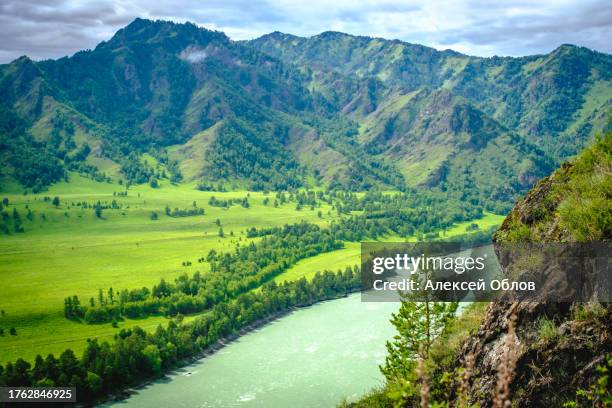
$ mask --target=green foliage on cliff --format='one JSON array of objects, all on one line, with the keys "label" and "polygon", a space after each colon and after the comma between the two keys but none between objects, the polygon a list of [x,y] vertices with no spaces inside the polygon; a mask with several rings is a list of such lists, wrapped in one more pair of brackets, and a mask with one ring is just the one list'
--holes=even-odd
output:
[{"label": "green foliage on cliff", "polygon": [[612,132],[608,131],[596,137],[596,141],[582,152],[573,160],[565,164],[551,175],[538,183],[510,214],[496,235],[496,240],[500,242],[544,242],[559,241],[564,242],[609,240],[612,236],[612,178],[610,174],[612,167]]}]

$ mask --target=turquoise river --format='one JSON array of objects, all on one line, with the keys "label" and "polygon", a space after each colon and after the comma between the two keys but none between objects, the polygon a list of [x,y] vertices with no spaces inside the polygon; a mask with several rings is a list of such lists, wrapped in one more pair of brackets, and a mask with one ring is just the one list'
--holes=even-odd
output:
[{"label": "turquoise river", "polygon": [[393,336],[395,330],[389,322],[391,313],[398,309],[399,302],[363,303],[358,293],[348,297],[321,303],[295,311],[239,338],[213,354],[172,373],[164,379],[137,390],[127,399],[107,405],[114,407],[288,407],[334,407],[345,398],[353,400],[375,386],[382,384],[383,380],[378,368],[385,358],[385,342]]}]

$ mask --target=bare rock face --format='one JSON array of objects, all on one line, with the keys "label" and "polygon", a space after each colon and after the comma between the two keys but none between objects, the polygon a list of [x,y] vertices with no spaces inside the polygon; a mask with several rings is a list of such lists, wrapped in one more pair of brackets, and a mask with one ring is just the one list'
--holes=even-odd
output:
[{"label": "bare rock face", "polygon": [[[493,304],[489,307],[485,320],[481,325],[477,334],[471,337],[465,344],[457,361],[457,365],[462,365],[468,355],[473,356],[477,369],[471,379],[470,402],[481,407],[493,406],[498,378],[498,371],[508,353],[507,337],[509,315],[517,314],[517,339],[512,349],[516,355],[516,367],[510,386],[513,406],[524,407],[555,407],[574,399],[576,390],[587,389],[597,377],[597,366],[605,363],[605,356],[612,351],[610,329],[612,321],[609,308],[599,318],[579,320],[572,317],[572,305],[568,304],[548,305],[522,302],[508,305],[499,303]],[[539,323],[544,316],[553,316],[558,322],[556,338],[541,338],[539,331]]]},{"label": "bare rock face", "polygon": [[[596,367],[606,364],[606,357],[612,352],[611,331],[612,316],[610,304],[570,302],[500,302],[491,303],[477,333],[465,342],[455,363],[457,367],[464,367],[466,361],[473,359],[475,369],[470,379],[470,403],[483,407],[490,407],[499,392],[497,388],[500,367],[506,365],[511,347],[515,363],[509,386],[512,407],[560,407],[566,402],[576,400],[576,390],[587,389],[600,377]],[[566,164],[553,175],[542,180],[531,190],[523,201],[519,202],[506,219],[495,238],[496,249],[512,236],[510,231],[518,225],[530,229],[530,236],[541,242],[572,242],[571,235],[559,225],[558,219],[552,215],[562,198],[554,196],[554,184],[566,182],[571,164]],[[512,268],[514,259],[501,257],[500,263],[506,275]],[[516,333],[512,341],[508,341],[509,322],[514,316]],[[546,217],[547,223],[538,222]],[[538,228],[532,229],[537,222]]]}]

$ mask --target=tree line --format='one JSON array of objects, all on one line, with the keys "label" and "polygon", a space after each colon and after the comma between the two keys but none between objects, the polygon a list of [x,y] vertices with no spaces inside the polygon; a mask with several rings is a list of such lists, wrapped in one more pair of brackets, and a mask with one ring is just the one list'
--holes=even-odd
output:
[{"label": "tree line", "polygon": [[301,259],[342,248],[343,244],[335,238],[331,230],[322,228],[313,224],[302,222],[280,228],[273,236],[266,237],[257,243],[252,242],[245,245],[238,244],[234,253],[221,253],[211,250],[205,258],[210,265],[210,272],[203,275],[197,272],[191,276],[184,274],[175,279],[173,283],[162,280],[150,289],[144,288],[130,291],[122,290],[116,297],[110,288],[106,297],[101,290],[97,302],[92,297],[88,304],[82,304],[77,295],[66,298],[64,302],[64,315],[68,318],[79,320],[89,323],[99,323],[108,322],[126,317],[133,318],[159,314],[169,316],[199,312],[258,287],[284,272]]},{"label": "tree line", "polygon": [[277,284],[273,281],[263,285],[261,291],[242,293],[235,298],[222,301],[214,305],[208,313],[188,323],[183,322],[180,317],[169,321],[167,327],[159,325],[153,333],[148,333],[141,328],[123,329],[116,334],[113,342],[89,340],[80,360],[71,349],[67,349],[57,358],[51,353],[45,359],[38,354],[33,364],[21,358],[0,366],[0,386],[72,386],[77,388],[78,402],[90,401],[131,385],[137,384],[148,378],[156,377],[168,370],[181,364],[182,360],[208,350],[222,339],[230,338],[237,335],[239,331],[262,320],[276,316],[293,308],[305,306],[320,301],[346,295],[360,287],[359,267],[348,268],[343,271],[317,273],[310,282],[305,279]]},{"label": "tree line", "polygon": [[165,214],[170,217],[176,218],[193,216],[204,215],[205,213],[204,208],[198,208],[195,202],[193,208],[189,208],[183,209],[175,208],[171,210],[167,204],[164,210]]}]

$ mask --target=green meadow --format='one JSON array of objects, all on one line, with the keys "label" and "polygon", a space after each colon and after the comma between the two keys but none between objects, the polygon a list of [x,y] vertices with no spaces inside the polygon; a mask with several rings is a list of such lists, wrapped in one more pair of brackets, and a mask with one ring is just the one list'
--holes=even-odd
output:
[{"label": "green meadow", "polygon": [[[283,274],[274,279],[278,283],[285,281],[296,280],[303,277],[310,279],[314,276],[317,271],[321,271],[326,269],[334,271],[347,267],[360,264],[361,248],[361,244],[356,242],[346,242],[345,247],[339,250],[322,254],[301,260]],[[466,233],[470,224],[476,224],[479,230],[486,230],[492,227],[500,225],[505,217],[503,216],[485,212],[483,217],[480,219],[455,224],[452,228],[440,232],[441,238],[452,240],[452,238]],[[394,236],[387,236],[384,240],[390,242],[415,242],[418,240],[414,236],[406,238]]]},{"label": "green meadow", "polygon": [[[5,332],[0,337],[0,361],[14,360],[20,356],[31,360],[37,354],[60,353],[68,347],[80,354],[87,338],[111,339],[118,330],[138,325],[150,330],[169,321],[161,316],[119,322],[116,328],[108,324],[91,325],[70,321],[63,316],[63,298],[77,294],[83,303],[110,287],[115,291],[153,286],[162,278],[171,281],[182,273],[207,272],[208,264],[197,262],[212,249],[219,251],[234,250],[236,243],[247,243],[246,228],[277,226],[304,220],[324,226],[338,216],[325,203],[313,210],[305,207],[298,211],[292,201],[276,208],[271,204],[263,205],[266,197],[274,202],[274,193],[238,191],[226,192],[200,192],[191,184],[172,185],[166,182],[156,189],[143,185],[129,187],[127,197],[112,194],[124,191],[124,187],[117,184],[99,183],[73,174],[69,182],[58,183],[44,193],[24,195],[18,186],[4,184],[0,197],[9,199],[8,213],[17,208],[26,232],[0,236],[0,309],[5,312],[0,318],[0,326]],[[302,260],[275,280],[280,281],[312,277],[316,271],[326,269],[334,270],[359,263],[360,243],[347,242],[343,249]],[[194,209],[194,204],[205,210],[205,215],[171,218],[165,214],[164,208]],[[236,204],[228,208],[215,207],[208,204],[211,195],[220,200],[249,198],[249,209]],[[487,213],[484,218],[473,221],[483,228],[500,223],[503,217]],[[103,209],[100,219],[89,206],[99,202],[109,205],[115,199],[117,209]],[[464,232],[470,222],[456,225],[442,235],[448,238]],[[56,208],[51,201],[56,195],[60,201]],[[225,237],[219,237],[218,219]],[[16,329],[17,335],[8,334],[11,327]],[[75,204],[84,202],[88,204],[87,209]],[[157,220],[151,219],[152,212],[157,214]]]}]

